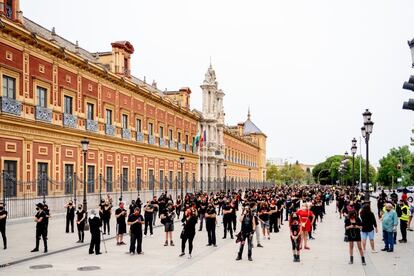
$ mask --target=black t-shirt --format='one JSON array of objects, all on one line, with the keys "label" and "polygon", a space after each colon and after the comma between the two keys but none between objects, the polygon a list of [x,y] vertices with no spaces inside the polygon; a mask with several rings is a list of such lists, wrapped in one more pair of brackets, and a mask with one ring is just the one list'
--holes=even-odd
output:
[{"label": "black t-shirt", "polygon": [[[125,224],[126,213],[126,210],[124,208],[120,209],[122,208],[117,208],[115,212],[115,215],[120,215],[118,218],[117,216],[117,224]],[[125,213],[121,215],[120,214],[123,212],[125,212]]]},{"label": "black t-shirt", "polygon": [[[209,215],[217,214],[216,211],[217,210],[213,207],[214,208],[208,208],[206,209],[206,213]],[[213,218],[211,217],[207,218],[206,217],[206,222],[208,223],[212,223],[216,221],[216,217]]]},{"label": "black t-shirt", "polygon": [[[269,207],[270,211],[273,211],[280,210],[276,207],[278,206],[271,206]],[[277,216],[277,212],[273,212],[272,214],[269,215],[273,218],[276,218]]]},{"label": "black t-shirt", "polygon": [[144,214],[146,218],[147,217],[151,217],[153,216],[154,206],[151,204],[148,205],[147,206],[146,204],[145,209],[147,209],[149,210],[145,210]]},{"label": "black t-shirt", "polygon": [[[83,216],[84,218],[85,212],[82,208],[81,210],[79,210],[76,212],[77,220],[78,221],[82,220]],[[80,223],[85,223],[85,220],[84,220]]]},{"label": "black t-shirt", "polygon": [[155,205],[158,205],[158,201],[157,200],[153,200],[150,202],[154,207],[154,211],[158,211],[158,206]]},{"label": "black t-shirt", "polygon": [[[227,203],[225,206],[224,204],[223,211],[232,211],[233,208],[229,205]],[[233,214],[232,213],[228,213],[226,214],[222,215],[225,217],[229,217]]]},{"label": "black t-shirt", "polygon": [[[264,207],[262,208],[261,209],[261,214],[260,212],[259,217],[262,221],[266,221],[265,222],[269,220],[269,214],[267,214],[267,213],[269,210],[269,208],[268,207]],[[265,212],[266,212],[266,213],[262,213]]]},{"label": "black t-shirt", "polygon": [[46,219],[46,215],[44,211],[43,210],[39,210],[36,214],[35,217],[38,219],[42,218],[43,219],[39,222],[37,222],[36,226],[37,228],[41,228],[45,227]]},{"label": "black t-shirt", "polygon": [[73,205],[68,205],[67,210],[67,214],[66,214],[68,218],[74,218],[75,213],[75,209]]},{"label": "black t-shirt", "polygon": [[253,232],[253,216],[249,215],[245,215],[242,221],[241,227],[241,231],[244,233],[249,233]]},{"label": "black t-shirt", "polygon": [[0,227],[4,227],[6,225],[6,221],[8,212],[7,211],[3,209],[3,210],[0,211],[0,216],[6,215],[6,217],[2,219],[0,219]]},{"label": "black t-shirt", "polygon": [[128,218],[128,222],[135,222],[136,220],[140,221],[136,223],[130,225],[130,229],[132,233],[137,234],[142,234],[142,225],[140,222],[144,221],[144,220],[143,216],[139,214],[140,215],[131,214]]},{"label": "black t-shirt", "polygon": [[207,203],[205,202],[200,202],[199,207],[199,213],[201,214],[205,214],[206,212],[207,207]]}]

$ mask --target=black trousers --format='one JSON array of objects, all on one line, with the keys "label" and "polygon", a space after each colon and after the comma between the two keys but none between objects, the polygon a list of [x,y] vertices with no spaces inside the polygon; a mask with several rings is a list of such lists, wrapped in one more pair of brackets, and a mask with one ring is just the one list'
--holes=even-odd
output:
[{"label": "black trousers", "polygon": [[200,222],[199,230],[201,231],[203,227],[203,223],[205,219],[205,214],[201,214],[200,212],[199,216]]},{"label": "black trousers", "polygon": [[71,227],[71,231],[73,234],[74,230],[74,218],[68,217],[66,217],[66,233],[69,233],[69,223]]},{"label": "black trousers", "polygon": [[232,221],[232,218],[226,217],[223,218],[224,233],[224,237],[225,239],[227,235],[227,231],[229,231],[232,238],[233,238],[233,230],[231,225]]},{"label": "black trousers", "polygon": [[145,224],[144,235],[147,235],[147,229],[149,225],[150,231],[151,236],[153,233],[153,225],[152,216],[150,217],[145,217]]},{"label": "black trousers", "polygon": [[79,224],[77,224],[78,237],[80,241],[84,242],[84,229],[85,225],[83,222]]},{"label": "black trousers", "polygon": [[6,249],[7,247],[7,240],[6,233],[6,229],[5,225],[1,227],[0,228],[0,232],[2,236],[4,248]]},{"label": "black trousers", "polygon": [[100,233],[91,233],[91,240],[89,249],[89,253],[92,254],[95,250],[95,254],[100,253],[100,248],[101,238]]},{"label": "black trousers", "polygon": [[236,231],[237,219],[236,215],[233,215],[232,218],[233,230]]},{"label": "black trousers", "polygon": [[39,245],[41,237],[43,239],[44,247],[45,251],[47,251],[47,235],[46,228],[42,227],[44,228],[36,228],[36,249],[39,249]]},{"label": "black trousers", "polygon": [[272,214],[269,219],[269,232],[271,233],[272,231],[277,232],[279,232],[278,225],[278,216],[276,215],[272,216]]},{"label": "black trousers", "polygon": [[181,209],[181,207],[177,207],[176,210],[177,217],[179,220]]},{"label": "black trousers", "polygon": [[215,234],[216,227],[215,223],[213,224],[206,223],[206,227],[208,236],[208,244],[211,245],[216,245],[216,232]]},{"label": "black trousers", "polygon": [[138,254],[142,252],[142,232],[139,233],[135,233],[131,232],[130,241],[130,252],[133,253],[135,252],[135,246]]},{"label": "black trousers", "polygon": [[400,229],[402,237],[402,240],[406,241],[407,239],[407,231],[408,221],[405,221],[400,219]]},{"label": "black trousers", "polygon": [[190,256],[192,254],[193,246],[193,240],[195,236],[195,233],[186,233],[182,239],[181,247],[183,254],[185,251],[185,246],[188,239],[189,245],[189,252]]},{"label": "black trousers", "polygon": [[250,234],[247,234],[243,233],[242,240],[240,243],[240,249],[239,247],[238,257],[240,257],[241,258],[243,253],[244,245],[247,239],[248,247],[248,257],[251,257],[252,255],[252,243],[253,235],[249,233]]},{"label": "black trousers", "polygon": [[107,232],[109,236],[110,232],[110,218],[104,218],[102,219],[103,221],[103,229],[105,230],[102,232],[106,234]]}]

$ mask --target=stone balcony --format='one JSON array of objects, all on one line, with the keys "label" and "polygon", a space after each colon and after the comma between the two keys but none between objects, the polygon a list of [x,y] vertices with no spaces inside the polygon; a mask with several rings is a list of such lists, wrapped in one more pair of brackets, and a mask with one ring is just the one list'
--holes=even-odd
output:
[{"label": "stone balcony", "polygon": [[182,143],[177,143],[177,149],[178,151],[182,151],[183,150],[183,146]]},{"label": "stone balcony", "polygon": [[136,132],[136,141],[141,142],[145,141],[144,140],[144,134],[141,132]]},{"label": "stone balcony", "polygon": [[63,116],[63,126],[69,127],[72,128],[77,128],[77,117],[72,114],[66,113],[64,113]]},{"label": "stone balcony", "polygon": [[170,149],[173,149],[175,146],[175,144],[173,140],[169,140],[168,145]]},{"label": "stone balcony", "polygon": [[188,144],[186,144],[185,147],[186,152],[189,153],[191,152],[191,146]]},{"label": "stone balcony", "polygon": [[36,106],[35,112],[35,116],[36,120],[37,120],[50,123],[52,122],[52,112],[50,109],[39,106]]},{"label": "stone balcony", "polygon": [[122,132],[121,132],[123,140],[124,139],[131,139],[131,130],[126,128],[122,128]]},{"label": "stone balcony", "polygon": [[91,120],[87,119],[86,122],[86,127],[85,125],[86,130],[93,132],[97,132],[98,130],[98,122],[94,120]]},{"label": "stone balcony", "polygon": [[1,109],[2,113],[6,113],[14,115],[19,116],[21,115],[22,105],[19,101],[6,97],[1,97]]},{"label": "stone balcony", "polygon": [[105,134],[107,135],[114,136],[116,132],[116,127],[113,125],[106,124],[105,127]]}]

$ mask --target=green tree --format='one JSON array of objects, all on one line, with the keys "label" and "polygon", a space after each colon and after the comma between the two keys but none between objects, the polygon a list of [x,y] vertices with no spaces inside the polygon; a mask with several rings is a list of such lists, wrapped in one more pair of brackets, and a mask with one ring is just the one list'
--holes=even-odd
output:
[{"label": "green tree", "polygon": [[380,167],[378,171],[378,182],[382,184],[387,186],[396,185],[398,177],[403,181],[397,185],[402,185],[406,186],[410,184],[414,178],[414,167],[413,169],[414,161],[414,156],[410,151],[408,145],[396,148],[392,148],[387,155],[383,157],[380,161]]},{"label": "green tree", "polygon": [[267,166],[266,177],[267,181],[271,181],[272,182],[277,183],[277,182],[280,178],[280,174],[279,170],[277,166],[269,163],[268,162],[266,168]]}]

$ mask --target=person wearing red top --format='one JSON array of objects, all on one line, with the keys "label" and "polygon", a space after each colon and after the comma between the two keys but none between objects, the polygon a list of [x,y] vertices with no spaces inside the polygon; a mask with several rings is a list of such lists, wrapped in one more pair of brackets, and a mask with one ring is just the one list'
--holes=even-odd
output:
[{"label": "person wearing red top", "polygon": [[311,228],[313,224],[315,217],[312,211],[310,211],[307,203],[304,203],[301,208],[301,209],[296,212],[296,213],[300,219],[301,225],[301,237],[304,245],[304,249],[311,249],[307,246],[308,236],[308,232],[311,231]]}]

